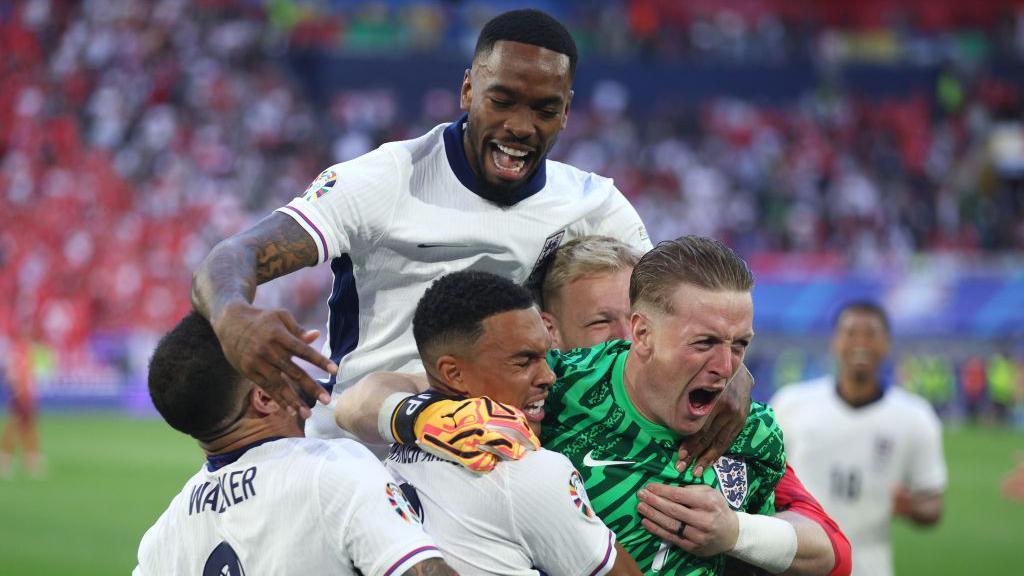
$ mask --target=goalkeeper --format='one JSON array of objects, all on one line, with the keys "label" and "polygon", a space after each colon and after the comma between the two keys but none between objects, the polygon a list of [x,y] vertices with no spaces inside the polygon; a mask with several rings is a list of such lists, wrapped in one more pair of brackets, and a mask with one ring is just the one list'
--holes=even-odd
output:
[{"label": "goalkeeper", "polygon": [[[458,400],[423,404],[415,397],[407,401],[407,408],[424,414],[423,443],[394,444],[385,464],[417,511],[449,563],[461,574],[641,574],[631,557],[617,545],[614,534],[594,515],[578,472],[564,455],[541,449],[525,457],[509,450],[517,446],[540,447],[519,407],[542,400],[555,379],[545,360],[549,344],[548,334],[528,292],[511,281],[489,273],[465,271],[445,275],[427,290],[415,309],[412,329],[419,353],[428,367],[426,378],[432,391]],[[502,434],[477,436],[455,453],[450,453],[448,441],[464,427],[488,420]],[[493,452],[514,460],[484,476],[449,462],[457,456],[476,469],[481,456]],[[508,437],[520,440],[510,445]],[[388,379],[386,373],[374,377]]]},{"label": "goalkeeper", "polygon": [[[796,551],[796,531],[782,520],[756,515],[773,513],[773,490],[784,470],[782,439],[769,408],[754,403],[743,430],[715,467],[695,476],[692,466],[681,473],[675,469],[675,450],[681,439],[700,433],[727,383],[739,369],[752,335],[752,279],[745,263],[720,243],[704,238],[686,237],[663,243],[642,258],[633,272],[630,290],[634,343],[616,342],[564,355],[552,353],[548,360],[559,378],[542,409],[546,445],[567,455],[581,472],[586,487],[594,496],[594,511],[614,530],[622,544],[647,574],[721,574],[725,552],[775,573],[789,569]],[[644,529],[637,511],[638,496],[649,483],[707,485],[701,505],[693,507],[676,532],[687,545],[686,549],[665,543]],[[354,412],[381,405],[381,397],[359,385],[341,405],[339,424],[365,431],[365,419],[351,418]],[[384,402],[385,407],[400,404],[394,424],[377,427],[380,432],[397,432],[401,441],[410,441],[408,414],[418,410],[395,395]],[[441,421],[423,411],[423,419],[429,425]],[[461,446],[457,435],[450,436],[452,446]],[[422,438],[422,423],[414,431]]]}]

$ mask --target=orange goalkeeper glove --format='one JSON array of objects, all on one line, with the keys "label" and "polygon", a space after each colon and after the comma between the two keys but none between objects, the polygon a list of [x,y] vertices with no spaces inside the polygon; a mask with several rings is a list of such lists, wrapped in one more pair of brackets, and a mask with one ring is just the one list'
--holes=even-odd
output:
[{"label": "orange goalkeeper glove", "polygon": [[475,472],[482,473],[492,471],[499,460],[519,460],[529,451],[539,449],[540,443],[521,410],[486,397],[472,398],[451,397],[433,390],[403,399],[392,412],[391,425],[393,435],[400,444],[416,443],[420,448],[446,460],[455,462]]}]

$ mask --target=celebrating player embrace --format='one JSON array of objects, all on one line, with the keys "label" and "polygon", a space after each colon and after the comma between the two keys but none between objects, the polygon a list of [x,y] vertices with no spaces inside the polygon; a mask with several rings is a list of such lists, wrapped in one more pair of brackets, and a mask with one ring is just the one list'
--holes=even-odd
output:
[{"label": "celebrating player embrace", "polygon": [[[550,446],[564,453],[579,471],[595,513],[608,524],[645,573],[676,573],[684,568],[695,574],[717,574],[723,570],[726,552],[775,573],[791,568],[800,543],[794,527],[785,521],[757,514],[773,513],[773,489],[785,470],[781,437],[768,408],[755,404],[743,430],[726,455],[713,467],[699,473],[692,465],[681,472],[675,465],[675,449],[681,438],[701,432],[712,407],[737,371],[752,334],[751,278],[745,264],[723,245],[709,239],[689,237],[661,244],[639,260],[633,275],[631,327],[634,345],[619,341],[566,354],[552,353],[547,359],[558,378],[545,399],[528,401],[527,414],[543,421],[542,435]],[[376,377],[345,392],[337,412],[340,425],[370,438],[396,433],[398,439],[417,439],[421,446],[438,444],[423,434],[426,429],[451,427],[447,422],[458,423],[464,401],[427,395],[386,397],[384,377]],[[646,528],[638,512],[638,493],[652,482],[693,485],[702,504],[688,523],[675,522],[677,535],[689,542],[682,547],[662,541]],[[447,458],[461,461],[489,448],[478,444],[466,452],[455,442],[447,446]],[[509,359],[501,366],[507,383],[532,364],[523,358],[523,367]],[[447,369],[438,361],[427,369],[443,375]],[[465,426],[462,436],[479,431],[480,426]],[[411,381],[411,377],[392,374],[387,379]],[[416,424],[415,416],[430,420],[429,425]],[[444,410],[426,408],[446,402]],[[443,445],[435,453],[446,454]]]}]

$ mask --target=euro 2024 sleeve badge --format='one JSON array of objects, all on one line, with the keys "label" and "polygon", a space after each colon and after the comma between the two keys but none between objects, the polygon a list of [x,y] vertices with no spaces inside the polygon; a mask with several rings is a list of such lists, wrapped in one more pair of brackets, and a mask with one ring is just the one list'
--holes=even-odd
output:
[{"label": "euro 2024 sleeve badge", "polygon": [[593,518],[594,514],[592,506],[586,493],[582,479],[577,471],[573,470],[569,479],[569,492],[570,498],[573,504],[582,514],[588,518]]}]

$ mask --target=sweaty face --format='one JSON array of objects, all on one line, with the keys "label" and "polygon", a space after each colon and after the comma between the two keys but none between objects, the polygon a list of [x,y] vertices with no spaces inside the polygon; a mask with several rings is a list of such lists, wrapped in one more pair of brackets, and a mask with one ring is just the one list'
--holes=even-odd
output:
[{"label": "sweaty face", "polygon": [[461,108],[469,113],[469,123],[465,131],[464,144],[468,162],[482,183],[496,192],[510,194],[527,182],[537,169],[566,123],[571,97],[568,56],[537,46],[507,41],[498,41],[490,52],[479,56],[465,76],[461,93]]},{"label": "sweaty face", "polygon": [[753,334],[752,324],[753,310],[751,294],[747,292],[705,290],[691,285],[681,285],[673,297],[674,314],[657,311],[638,312],[632,321],[635,337],[634,351],[647,359],[641,379],[633,385],[631,396],[640,412],[656,423],[663,425],[682,435],[690,435],[700,431],[725,387],[740,367]]},{"label": "sweaty face", "polygon": [[501,313],[487,318],[483,322],[484,331],[470,352],[459,358],[462,383],[470,396],[487,396],[495,400],[523,409],[531,423],[540,423],[544,416],[543,403],[555,378],[545,358],[550,345],[550,339],[536,308]]},{"label": "sweaty face", "polygon": [[564,350],[585,347],[591,347],[606,341],[616,339],[631,339],[629,294],[629,279],[633,268],[626,268],[618,271],[581,277],[563,286],[550,306],[546,316],[554,329],[553,334],[555,347]]},{"label": "sweaty face", "polygon": [[889,351],[889,336],[881,319],[874,313],[855,310],[848,310],[841,315],[837,324],[833,339],[833,350],[839,364],[839,369],[842,374],[862,382],[875,378],[881,364]]}]

